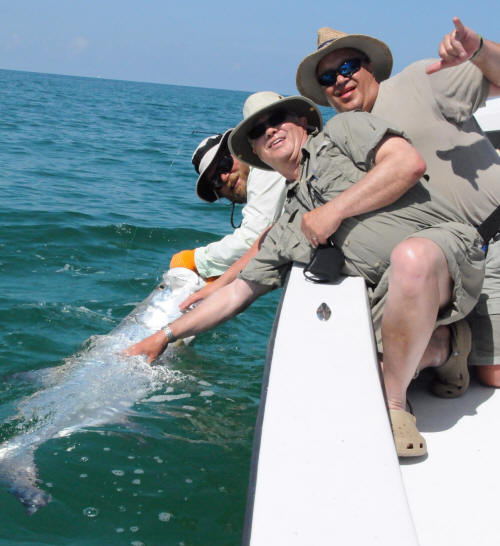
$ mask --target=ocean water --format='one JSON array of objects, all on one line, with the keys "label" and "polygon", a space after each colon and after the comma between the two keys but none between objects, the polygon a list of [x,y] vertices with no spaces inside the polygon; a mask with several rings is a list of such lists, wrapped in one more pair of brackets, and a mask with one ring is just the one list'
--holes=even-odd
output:
[{"label": "ocean water", "polygon": [[[0,71],[0,443],[16,434],[16,404],[41,388],[18,374],[58,366],[79,350],[90,336],[107,333],[155,287],[175,251],[207,244],[230,232],[230,204],[204,204],[194,195],[195,174],[189,159],[198,142],[210,133],[221,132],[239,121],[246,93],[239,92],[6,71]],[[30,517],[16,498],[0,485],[0,545],[237,545],[241,541],[252,441],[267,343],[280,293],[276,292],[259,299],[249,310],[213,331],[199,336],[192,345],[179,350],[168,364],[173,373],[170,380],[157,383],[148,397],[138,400],[122,422],[79,431],[67,437],[46,441],[35,453],[42,488],[53,496],[53,501]],[[84,396],[86,385],[83,379],[80,390]]]}]

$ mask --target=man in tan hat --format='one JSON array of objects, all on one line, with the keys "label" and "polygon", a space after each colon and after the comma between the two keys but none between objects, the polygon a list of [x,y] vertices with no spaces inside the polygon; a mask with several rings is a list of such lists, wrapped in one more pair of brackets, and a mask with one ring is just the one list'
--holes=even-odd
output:
[{"label": "man in tan hat", "polygon": [[[425,60],[414,63],[390,79],[392,56],[386,44],[369,36],[347,34],[324,27],[318,31],[318,49],[299,64],[296,78],[299,91],[318,104],[332,106],[339,112],[362,110],[373,113],[394,123],[404,130],[426,161],[430,184],[452,203],[464,219],[478,227],[500,204],[500,162],[494,149],[472,116],[476,109],[484,103],[487,97],[500,95],[500,45],[482,37],[455,18],[453,31],[446,35],[439,47],[440,61]],[[472,350],[469,363],[477,366],[480,379],[489,385],[500,386],[500,244],[497,234],[489,244],[484,288],[478,305],[467,320],[472,330]],[[434,391],[437,395],[448,397],[458,396],[466,390],[469,380],[467,357],[471,349],[471,334],[467,321],[437,329],[426,357],[429,361],[442,364],[437,373],[442,386]],[[312,213],[304,218],[304,228],[320,238],[336,220]]]},{"label": "man in tan hat", "polygon": [[178,252],[171,258],[170,267],[185,267],[194,271],[205,280],[212,280],[221,275],[248,250],[264,230],[278,219],[283,207],[285,196],[285,179],[276,172],[250,167],[232,156],[228,148],[228,141],[232,128],[221,134],[216,134],[206,138],[198,145],[192,156],[192,163],[199,176],[196,183],[196,193],[201,200],[211,203],[224,197],[233,203],[233,212],[235,203],[245,204],[242,210],[242,220],[240,226],[235,226],[231,215],[231,224],[234,231],[221,239],[204,246]]},{"label": "man in tan hat", "polygon": [[345,254],[344,274],[364,277],[368,285],[378,345],[383,357],[384,379],[397,451],[400,456],[419,456],[426,453],[425,441],[415,426],[415,418],[405,410],[407,386],[416,372],[436,322],[451,323],[465,316],[477,302],[483,279],[484,255],[481,238],[472,226],[460,222],[458,215],[445,200],[429,191],[418,179],[425,169],[420,156],[401,136],[401,132],[384,121],[364,112],[349,113],[332,118],[321,132],[321,115],[312,102],[302,97],[289,97],[268,93],[251,101],[243,120],[232,133],[229,144],[235,156],[252,166],[269,166],[287,178],[287,197],[284,214],[268,233],[257,256],[251,261],[236,280],[205,300],[195,309],[129,349],[128,354],[146,354],[151,361],[164,351],[168,343],[212,328],[240,311],[265,292],[282,285],[293,261],[309,263],[315,251],[314,237],[301,231],[302,216],[308,211],[326,206],[333,201],[342,202],[345,195],[347,202],[354,186],[372,178],[371,173],[378,173],[379,154],[392,139],[399,144],[399,163],[420,164],[420,169],[408,169],[410,190],[393,204],[367,214],[367,203],[354,202],[333,235],[334,244]]}]

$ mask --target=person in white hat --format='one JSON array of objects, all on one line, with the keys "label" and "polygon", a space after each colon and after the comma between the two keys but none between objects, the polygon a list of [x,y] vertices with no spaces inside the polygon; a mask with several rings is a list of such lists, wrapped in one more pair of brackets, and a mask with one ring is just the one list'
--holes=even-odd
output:
[{"label": "person in white hat", "polygon": [[[500,45],[483,37],[454,17],[454,30],[444,37],[439,47],[440,60],[427,59],[412,64],[391,78],[392,56],[387,44],[369,36],[350,34],[324,27],[318,30],[318,49],[304,58],[299,65],[296,77],[297,86],[301,94],[318,104],[331,106],[338,112],[361,110],[373,113],[397,125],[407,134],[426,162],[430,185],[435,188],[455,206],[462,218],[479,227],[500,204],[500,162],[493,146],[485,136],[472,116],[487,98],[500,95]],[[489,243],[483,292],[476,308],[466,319],[451,326],[437,329],[425,358],[443,365],[437,369],[432,391],[440,397],[456,397],[464,393],[469,384],[468,362],[476,367],[480,380],[489,385],[500,387],[500,238],[497,233]],[[313,231],[321,232],[320,221],[316,219],[316,224],[307,227]]]},{"label": "person in white hat", "polygon": [[[268,233],[257,255],[232,283],[219,290],[192,311],[128,349],[127,355],[145,354],[151,362],[174,340],[200,333],[234,316],[262,294],[283,284],[293,261],[309,264],[318,244],[314,236],[301,230],[302,218],[313,210],[329,210],[332,203],[341,208],[346,201],[349,207],[332,237],[335,245],[345,256],[342,274],[364,277],[368,286],[378,347],[383,356],[383,374],[397,451],[400,456],[416,457],[426,454],[426,445],[415,424],[415,417],[405,410],[407,387],[419,366],[421,358],[437,321],[447,324],[463,318],[474,306],[479,296],[483,280],[484,256],[481,237],[473,227],[461,222],[458,215],[448,202],[417,181],[426,169],[421,157],[402,136],[401,131],[377,117],[363,112],[348,113],[333,117],[321,132],[321,116],[313,102],[303,97],[286,97],[270,92],[247,99],[244,119],[232,132],[229,143],[234,156],[253,166],[269,165],[287,178],[287,196],[284,213]],[[388,184],[394,174],[379,168],[390,154],[395,154],[401,167],[398,174],[411,188],[394,203],[381,208],[379,202],[375,205],[370,191],[352,201],[353,187],[385,177]]]},{"label": "person in white hat", "polygon": [[[194,271],[206,280],[212,280],[222,274],[247,251],[266,228],[275,222],[281,213],[285,197],[285,180],[280,174],[270,170],[251,167],[232,156],[227,144],[231,129],[222,134],[216,134],[204,139],[198,146],[192,156],[192,163],[199,176],[196,183],[196,193],[200,199],[210,203],[222,198],[226,198],[233,203],[233,212],[235,203],[246,203],[242,210],[242,220],[240,226],[236,227],[231,214],[231,223],[234,231],[218,241],[190,250],[183,250],[173,255],[169,267],[185,267]],[[204,294],[197,295],[194,301]]]}]

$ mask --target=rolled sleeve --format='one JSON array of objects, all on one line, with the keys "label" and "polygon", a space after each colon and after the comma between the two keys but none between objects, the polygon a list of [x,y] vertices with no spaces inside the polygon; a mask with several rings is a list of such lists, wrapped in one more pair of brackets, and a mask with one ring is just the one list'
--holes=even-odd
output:
[{"label": "rolled sleeve", "polygon": [[337,114],[326,125],[324,131],[325,136],[337,146],[343,155],[349,157],[356,166],[363,171],[367,171],[373,167],[376,148],[385,137],[390,135],[399,136],[409,140],[403,131],[394,125],[371,113],[356,111]]},{"label": "rolled sleeve", "polygon": [[[433,92],[433,95],[444,117],[454,122],[461,123],[469,119],[479,107],[484,106],[489,93],[490,83],[477,66],[470,62],[466,62],[454,67],[441,70],[429,76],[429,82]],[[429,59],[428,63],[433,62]]]},{"label": "rolled sleeve", "polygon": [[284,282],[293,262],[306,263],[310,261],[314,250],[303,234],[300,228],[303,211],[299,210],[296,201],[291,201],[282,216],[268,233],[262,244],[258,254],[254,257],[240,274],[240,278],[274,289],[283,286]]}]

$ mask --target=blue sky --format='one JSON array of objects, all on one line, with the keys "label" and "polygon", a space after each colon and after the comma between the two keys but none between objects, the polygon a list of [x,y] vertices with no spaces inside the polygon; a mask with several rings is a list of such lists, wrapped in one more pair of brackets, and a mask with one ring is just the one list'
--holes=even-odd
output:
[{"label": "blue sky", "polygon": [[437,47],[444,34],[452,29],[452,17],[457,14],[467,26],[496,41],[500,41],[500,2],[496,0],[440,0],[408,3],[394,0],[337,2],[323,0],[276,2],[257,0],[247,3],[224,0],[133,0],[0,0],[0,68],[75,75],[252,91],[268,89],[287,94],[295,94],[295,71],[300,60],[315,49],[317,28],[326,26],[352,33],[370,34],[383,40],[391,47],[395,60],[393,74],[414,60],[436,55]]}]

